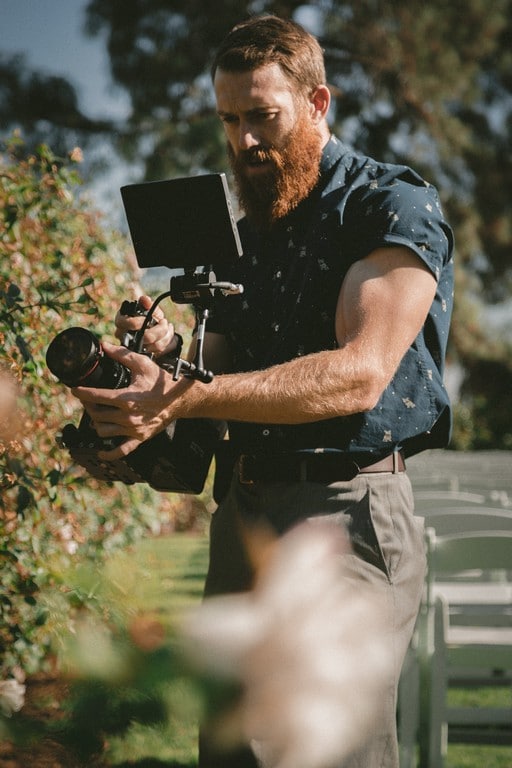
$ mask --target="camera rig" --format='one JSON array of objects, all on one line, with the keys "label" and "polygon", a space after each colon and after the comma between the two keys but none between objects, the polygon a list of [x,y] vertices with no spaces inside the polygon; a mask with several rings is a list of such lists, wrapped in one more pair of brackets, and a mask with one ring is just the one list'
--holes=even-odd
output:
[{"label": "camera rig", "polygon": [[[243,291],[243,285],[216,280],[214,266],[228,264],[241,257],[242,251],[224,174],[208,174],[189,178],[130,185],[120,188],[138,265],[143,268],[161,266],[183,270],[183,274],[171,276],[169,291],[159,295],[147,312],[135,302],[123,302],[121,313],[146,315],[141,327],[135,334],[128,334],[122,343],[131,350],[144,355],[143,342],[145,332],[152,322],[155,308],[168,296],[174,303],[193,305],[196,316],[196,343],[194,359],[190,361],[181,357],[181,346],[174,357],[160,364],[177,379],[182,376],[210,383],[214,374],[205,368],[203,358],[204,341],[209,311],[215,295],[240,295]],[[210,419],[178,419],[122,459],[106,461],[97,454],[123,442],[123,438],[101,439],[96,432],[85,410],[78,426],[64,425],[59,442],[68,449],[73,459],[97,479],[127,483],[145,482],[157,490],[196,494],[202,491],[217,446],[226,433],[226,423]],[[71,328],[55,337],[47,350],[47,365],[60,381],[70,386],[122,387],[130,385],[130,370],[107,357],[94,334],[79,328]],[[197,253],[210,252],[209,267],[197,266]],[[168,246],[170,228],[173,232],[178,255],[170,256]],[[200,227],[190,219],[190,210],[204,210]]]},{"label": "camera rig", "polygon": [[243,285],[224,281],[217,281],[214,272],[197,271],[197,268],[188,268],[183,275],[171,277],[170,290],[158,296],[149,310],[141,328],[130,345],[131,350],[142,352],[144,333],[151,323],[154,311],[161,301],[169,297],[175,303],[192,305],[196,313],[196,346],[194,360],[189,361],[178,356],[173,364],[173,377],[175,381],[182,375],[208,383],[213,379],[213,373],[204,368],[203,356],[204,340],[210,304],[216,294],[220,293],[225,296],[230,295],[238,295],[243,293]]}]

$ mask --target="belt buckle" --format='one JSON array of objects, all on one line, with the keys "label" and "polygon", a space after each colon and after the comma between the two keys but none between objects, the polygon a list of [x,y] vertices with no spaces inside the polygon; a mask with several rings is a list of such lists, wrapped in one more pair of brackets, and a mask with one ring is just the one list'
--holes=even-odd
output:
[{"label": "belt buckle", "polygon": [[238,465],[238,472],[239,480],[240,484],[249,485],[254,485],[254,480],[249,479],[245,476],[246,464],[248,462],[255,457],[246,454],[242,454],[239,458]]}]

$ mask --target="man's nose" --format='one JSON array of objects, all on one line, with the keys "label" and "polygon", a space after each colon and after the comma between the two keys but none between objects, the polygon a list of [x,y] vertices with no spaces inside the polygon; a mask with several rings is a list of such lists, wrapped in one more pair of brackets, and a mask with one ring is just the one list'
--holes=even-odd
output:
[{"label": "man's nose", "polygon": [[260,144],[260,140],[258,136],[253,129],[249,124],[245,123],[246,124],[240,124],[239,133],[239,148],[242,150],[246,150],[259,145]]}]

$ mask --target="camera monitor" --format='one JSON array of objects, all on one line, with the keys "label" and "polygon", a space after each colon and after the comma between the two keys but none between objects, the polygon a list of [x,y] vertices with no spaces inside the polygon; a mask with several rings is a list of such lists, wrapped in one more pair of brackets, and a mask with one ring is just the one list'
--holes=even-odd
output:
[{"label": "camera monitor", "polygon": [[243,253],[233,213],[227,180],[224,173],[217,173],[167,180],[126,185],[121,188],[121,195],[138,264],[141,268],[164,266],[174,269],[179,268],[189,269],[200,266],[220,265],[236,261]]}]

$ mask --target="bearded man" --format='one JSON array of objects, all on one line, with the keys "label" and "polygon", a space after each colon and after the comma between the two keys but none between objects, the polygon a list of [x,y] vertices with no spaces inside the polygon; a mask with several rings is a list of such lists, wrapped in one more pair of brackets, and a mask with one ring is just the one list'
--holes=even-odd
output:
[{"label": "bearded man", "polygon": [[[234,469],[211,523],[210,565],[206,583],[206,595],[247,590],[254,578],[241,533],[245,525],[263,521],[279,535],[304,520],[326,520],[348,532],[353,550],[344,556],[353,575],[381,592],[394,659],[379,721],[356,753],[342,763],[345,768],[398,768],[395,710],[397,683],[418,610],[424,575],[425,561],[421,520],[413,515],[413,496],[403,457],[448,443],[451,409],[442,379],[453,296],[452,232],[443,217],[436,190],[408,167],[390,165],[356,154],[331,134],[327,121],[330,103],[322,51],[316,39],[295,22],[267,16],[252,18],[229,31],[211,67],[218,114],[223,124],[240,203],[245,215],[238,224],[244,254],[224,278],[244,285],[243,295],[215,299],[205,340],[205,365],[217,374],[211,383],[175,381],[148,358],[105,344],[107,352],[132,369],[132,384],[121,392],[83,388],[76,391],[103,437],[122,435],[127,439],[110,457],[121,457],[164,428],[173,419],[202,417],[227,420]],[[162,316],[143,339],[147,350],[157,356],[172,353],[178,343],[172,326]],[[257,765],[250,748],[232,755],[219,754],[205,741],[200,756],[201,768]],[[140,327],[140,318],[116,317],[119,335]]]}]

